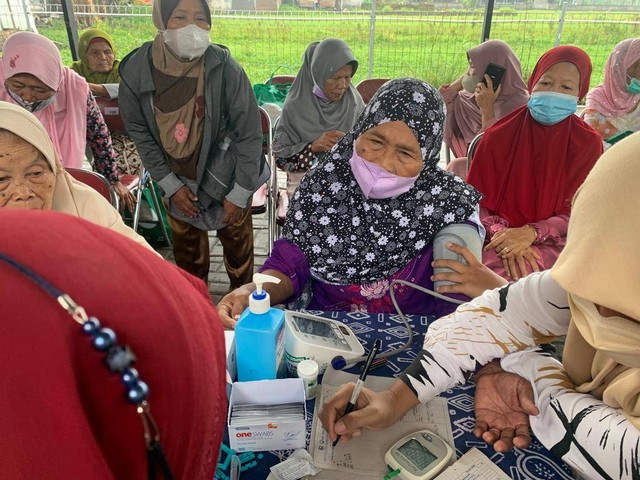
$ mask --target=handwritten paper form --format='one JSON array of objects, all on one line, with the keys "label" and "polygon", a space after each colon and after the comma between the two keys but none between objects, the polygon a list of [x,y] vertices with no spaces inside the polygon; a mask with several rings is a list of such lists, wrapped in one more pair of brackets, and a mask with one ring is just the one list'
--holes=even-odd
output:
[{"label": "handwritten paper form", "polygon": [[[314,415],[310,448],[316,467],[324,470],[313,478],[314,480],[329,479],[333,480],[352,479],[363,480],[367,478],[379,480],[389,471],[383,459],[386,451],[397,441],[404,436],[422,429],[429,429],[439,436],[455,450],[446,398],[436,398],[426,405],[417,405],[392,426],[382,431],[363,430],[362,436],[352,439],[347,444],[340,443],[334,448],[317,417],[317,413],[325,399],[329,398],[342,384],[356,381],[358,376],[329,369],[324,377],[320,394],[316,400],[316,407]],[[364,386],[374,390],[382,390],[391,385],[396,379],[385,377],[368,376]]]}]

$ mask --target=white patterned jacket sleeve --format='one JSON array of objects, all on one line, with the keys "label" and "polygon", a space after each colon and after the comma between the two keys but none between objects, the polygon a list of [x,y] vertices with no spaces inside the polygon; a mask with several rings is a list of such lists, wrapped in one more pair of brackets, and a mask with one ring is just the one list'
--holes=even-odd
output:
[{"label": "white patterned jacket sleeve", "polygon": [[423,348],[414,362],[401,376],[401,380],[411,388],[421,402],[426,403],[438,394],[465,380],[465,372],[472,372],[483,365],[506,354],[549,342],[558,336],[566,334],[570,320],[567,294],[553,279],[549,271],[532,274],[517,282],[485,293],[481,296],[461,306],[453,313],[434,322],[427,331]]},{"label": "white patterned jacket sleeve", "polygon": [[577,392],[565,372],[561,364],[554,358],[534,348],[506,356],[501,362],[501,366],[506,370],[522,376],[532,383],[536,403],[541,413],[530,418],[531,428],[542,444],[566,462],[574,467],[587,479],[640,479],[640,431],[628,421],[626,417],[616,409],[605,404],[591,395]]}]

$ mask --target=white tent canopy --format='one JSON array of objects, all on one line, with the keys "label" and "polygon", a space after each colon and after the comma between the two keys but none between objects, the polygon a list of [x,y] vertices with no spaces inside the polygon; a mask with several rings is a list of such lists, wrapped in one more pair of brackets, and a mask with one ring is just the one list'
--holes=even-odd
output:
[{"label": "white tent canopy", "polygon": [[31,13],[29,2],[21,0],[0,0],[0,30],[11,30],[15,29],[36,31],[34,18]]}]

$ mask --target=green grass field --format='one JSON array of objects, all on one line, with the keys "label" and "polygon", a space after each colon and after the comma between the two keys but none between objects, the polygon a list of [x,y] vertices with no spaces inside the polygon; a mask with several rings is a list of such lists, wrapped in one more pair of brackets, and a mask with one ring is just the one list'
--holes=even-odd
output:
[{"label": "green grass field", "polygon": [[[352,48],[361,65],[354,82],[367,78],[370,21],[368,12],[302,12],[272,14],[227,14],[213,15],[211,41],[226,45],[245,70],[253,83],[264,81],[280,64],[291,67],[293,75],[299,67],[304,50],[310,42],[333,36],[344,39]],[[464,72],[466,65],[465,51],[479,43],[482,27],[482,12],[460,13],[450,11],[442,13],[379,12],[376,20],[373,77],[415,76],[437,85],[449,82]],[[591,56],[594,67],[592,86],[602,81],[604,64],[613,47],[624,38],[640,37],[640,13],[584,12],[567,12],[560,44],[572,44],[584,48]],[[491,37],[508,41],[521,60],[524,74],[527,78],[539,56],[554,45],[558,26],[559,12],[537,11],[514,11],[510,9],[504,12],[498,11],[493,19]],[[155,31],[150,17],[108,17],[97,23],[114,37],[119,58],[146,41],[153,39]],[[62,54],[67,65],[72,61],[62,20],[53,20],[39,29],[40,33],[63,45]]]}]

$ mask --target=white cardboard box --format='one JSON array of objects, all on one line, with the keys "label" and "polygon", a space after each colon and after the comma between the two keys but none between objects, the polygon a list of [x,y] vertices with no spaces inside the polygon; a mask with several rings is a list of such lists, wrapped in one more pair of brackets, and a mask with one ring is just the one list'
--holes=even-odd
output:
[{"label": "white cardboard box", "polygon": [[236,404],[253,404],[260,405],[301,402],[304,407],[305,417],[295,421],[274,423],[267,418],[251,426],[233,427],[228,425],[230,447],[237,452],[275,450],[305,448],[306,436],[306,409],[304,387],[302,379],[297,378],[267,380],[247,382],[234,382],[229,404],[228,421],[229,425],[232,406]]},{"label": "white cardboard box", "polygon": [[236,379],[237,375],[236,354],[235,339],[235,332],[232,330],[224,330],[226,350],[226,371],[227,393],[227,398],[230,398],[233,383]]}]

